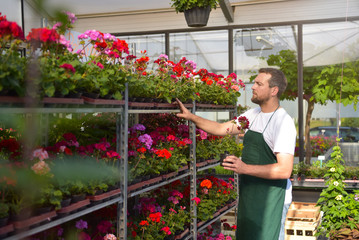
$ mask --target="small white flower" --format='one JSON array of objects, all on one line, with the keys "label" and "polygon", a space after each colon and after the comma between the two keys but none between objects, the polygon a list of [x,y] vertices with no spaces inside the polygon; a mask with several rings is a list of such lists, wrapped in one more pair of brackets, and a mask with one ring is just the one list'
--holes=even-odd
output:
[{"label": "small white flower", "polygon": [[333,184],[334,186],[338,186],[339,184],[339,182],[338,181],[334,181]]},{"label": "small white flower", "polygon": [[339,200],[338,201],[342,200],[343,196],[341,195],[337,195],[335,198],[335,200]]},{"label": "small white flower", "polygon": [[334,167],[330,168],[329,172],[330,171],[331,172],[335,172],[336,170]]}]

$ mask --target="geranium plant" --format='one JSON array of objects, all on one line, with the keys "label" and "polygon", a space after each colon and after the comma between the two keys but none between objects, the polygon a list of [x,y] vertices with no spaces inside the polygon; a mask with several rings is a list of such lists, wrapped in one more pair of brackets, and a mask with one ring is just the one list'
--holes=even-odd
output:
[{"label": "geranium plant", "polygon": [[217,0],[171,0],[172,4],[171,6],[174,7],[177,13],[179,12],[183,12],[186,10],[196,7],[205,7],[209,6],[212,9],[216,9],[216,8],[219,3],[219,1]]},{"label": "geranium plant", "polygon": [[0,59],[0,93],[17,95],[21,96],[25,95],[25,87],[24,79],[26,63],[26,59],[21,57],[21,50],[20,46],[23,45],[24,35],[22,30],[16,22],[11,22],[6,19],[6,16],[2,16],[0,12],[0,52],[1,50]]}]

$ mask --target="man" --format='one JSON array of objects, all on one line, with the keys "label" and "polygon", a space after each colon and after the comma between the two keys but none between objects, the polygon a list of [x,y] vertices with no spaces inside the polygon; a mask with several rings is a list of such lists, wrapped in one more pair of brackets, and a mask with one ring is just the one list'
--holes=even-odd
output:
[{"label": "man", "polygon": [[[284,239],[284,225],[288,208],[292,200],[290,176],[292,171],[296,136],[296,129],[293,121],[284,109],[280,107],[279,100],[287,85],[287,81],[282,71],[272,68],[261,68],[252,88],[252,102],[258,104],[258,108],[251,109],[243,114],[249,121],[249,129],[245,131],[243,142],[244,146],[241,158],[230,156],[226,157],[223,164],[224,168],[240,174],[240,183],[239,206],[236,238],[242,240],[271,240]],[[220,123],[202,118],[193,114],[177,100],[181,111],[176,116],[192,121],[199,128],[213,135],[224,136],[229,133],[235,135],[241,133],[231,121]]]}]

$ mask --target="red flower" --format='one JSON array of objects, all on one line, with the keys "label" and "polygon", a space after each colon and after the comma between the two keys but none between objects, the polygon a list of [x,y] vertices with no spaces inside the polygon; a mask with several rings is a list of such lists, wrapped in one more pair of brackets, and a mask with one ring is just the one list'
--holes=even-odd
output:
[{"label": "red flower", "polygon": [[71,64],[65,63],[63,64],[58,67],[63,68],[64,68],[64,69],[72,71],[74,73],[77,71],[75,69]]},{"label": "red flower", "polygon": [[116,152],[111,150],[111,151],[106,152],[107,157],[112,158],[120,158],[120,155]]},{"label": "red flower", "polygon": [[149,226],[149,225],[148,221],[144,220],[143,220],[138,224],[141,226]]},{"label": "red flower", "polygon": [[99,231],[99,232],[103,233],[107,233],[110,229],[112,227],[112,223],[108,221],[101,221],[99,225],[98,224],[97,228]]},{"label": "red flower", "polygon": [[171,233],[170,229],[167,225],[165,228],[164,226],[161,230],[163,231],[168,235],[172,234]]},{"label": "red flower", "polygon": [[63,133],[63,138],[67,141],[77,141],[76,136],[72,133],[65,133],[64,135]]},{"label": "red flower", "polygon": [[164,150],[156,150],[155,153],[158,157],[166,157],[164,158],[168,159],[173,155],[166,149],[162,149]]},{"label": "red flower", "polygon": [[73,155],[71,149],[66,147],[64,150],[65,154],[69,155]]},{"label": "red flower", "polygon": [[[2,38],[6,36],[10,36],[10,38],[20,39],[24,39],[24,34],[21,28],[20,28],[16,22],[10,22],[5,19],[5,20],[0,21],[0,38]],[[1,19],[1,15],[0,17]],[[6,16],[5,17],[6,19]]]},{"label": "red flower", "polygon": [[95,42],[96,48],[105,49],[107,47],[107,43],[104,41],[100,42],[96,42],[96,44]]},{"label": "red flower", "polygon": [[121,53],[124,52],[128,54],[129,54],[129,50],[127,42],[124,40],[116,39],[118,40],[114,42],[111,48],[111,50],[116,50]]},{"label": "red flower", "polygon": [[151,213],[149,216],[149,217],[151,220],[151,221],[159,223],[162,216],[163,215],[159,212],[155,213]]},{"label": "red flower", "polygon": [[195,201],[197,205],[199,204],[201,200],[199,199],[201,198],[196,197],[190,200]]},{"label": "red flower", "polygon": [[145,153],[146,152],[146,148],[142,147],[136,150],[140,153]]},{"label": "red flower", "polygon": [[56,42],[60,39],[60,35],[54,29],[40,28],[33,28],[26,38],[27,40],[32,41],[40,41],[46,43]]}]

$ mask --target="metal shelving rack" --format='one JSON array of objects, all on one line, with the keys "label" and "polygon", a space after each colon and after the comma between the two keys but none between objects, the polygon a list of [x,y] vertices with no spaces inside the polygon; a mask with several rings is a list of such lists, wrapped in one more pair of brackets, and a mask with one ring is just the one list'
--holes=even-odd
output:
[{"label": "metal shelving rack", "polygon": [[[5,107],[0,107],[0,111],[2,115],[9,114],[41,114],[41,127],[45,129],[44,133],[47,133],[47,128],[46,123],[49,124],[48,117],[49,114],[58,113],[64,113],[68,114],[73,113],[86,113],[107,112],[117,113],[117,119],[116,123],[117,127],[117,148],[120,149],[119,142],[120,136],[119,132],[121,120],[120,119],[120,115],[124,116],[123,111],[124,113],[123,107],[117,108],[103,107],[96,108],[92,106],[82,106],[81,108],[45,107],[28,108],[22,107],[14,107],[9,106]],[[42,223],[38,226],[32,227],[26,230],[17,232],[4,238],[4,240],[16,240],[25,238],[37,233],[44,231],[58,225],[72,220],[95,211],[114,204],[122,204],[128,201],[124,201],[124,196],[118,196],[92,206],[93,205],[86,206],[86,208],[67,215],[62,217],[55,217],[52,219]],[[42,142],[47,144],[47,135],[42,133]]]},{"label": "metal shelving rack", "polygon": [[[88,105],[84,105],[80,107],[42,107],[36,108],[14,107],[0,107],[1,114],[40,114],[43,116],[42,123],[48,123],[48,114],[57,113],[97,113],[95,112],[117,113],[116,124],[117,139],[116,150],[121,154],[120,169],[123,173],[123,177],[121,181],[121,196],[116,197],[101,203],[67,215],[59,218],[55,218],[30,229],[19,232],[4,238],[4,240],[14,240],[21,239],[46,230],[53,227],[113,204],[118,204],[117,212],[118,220],[117,231],[120,239],[126,239],[127,233],[127,213],[128,203],[127,199],[163,186],[172,182],[189,176],[191,185],[190,192],[191,199],[196,197],[196,190],[197,172],[212,168],[220,163],[211,164],[203,167],[196,167],[196,126],[190,122],[190,137],[193,143],[190,147],[190,158],[189,171],[175,177],[136,191],[128,193],[128,136],[129,114],[152,113],[170,113],[179,112],[179,109],[129,109],[128,92],[128,85],[126,85],[124,104],[113,107],[105,106],[99,107]],[[196,240],[198,231],[203,229],[217,220],[222,216],[236,207],[230,208],[220,215],[205,223],[205,224],[197,228],[197,210],[193,200],[191,203],[190,210],[193,216],[189,233],[183,238]],[[237,114],[235,110],[228,108],[227,109],[213,108],[202,105],[201,111],[230,111],[232,115]],[[196,103],[193,102],[191,112],[196,113]],[[45,143],[47,138],[46,133],[43,137]],[[235,179],[239,178],[235,174]]]}]

